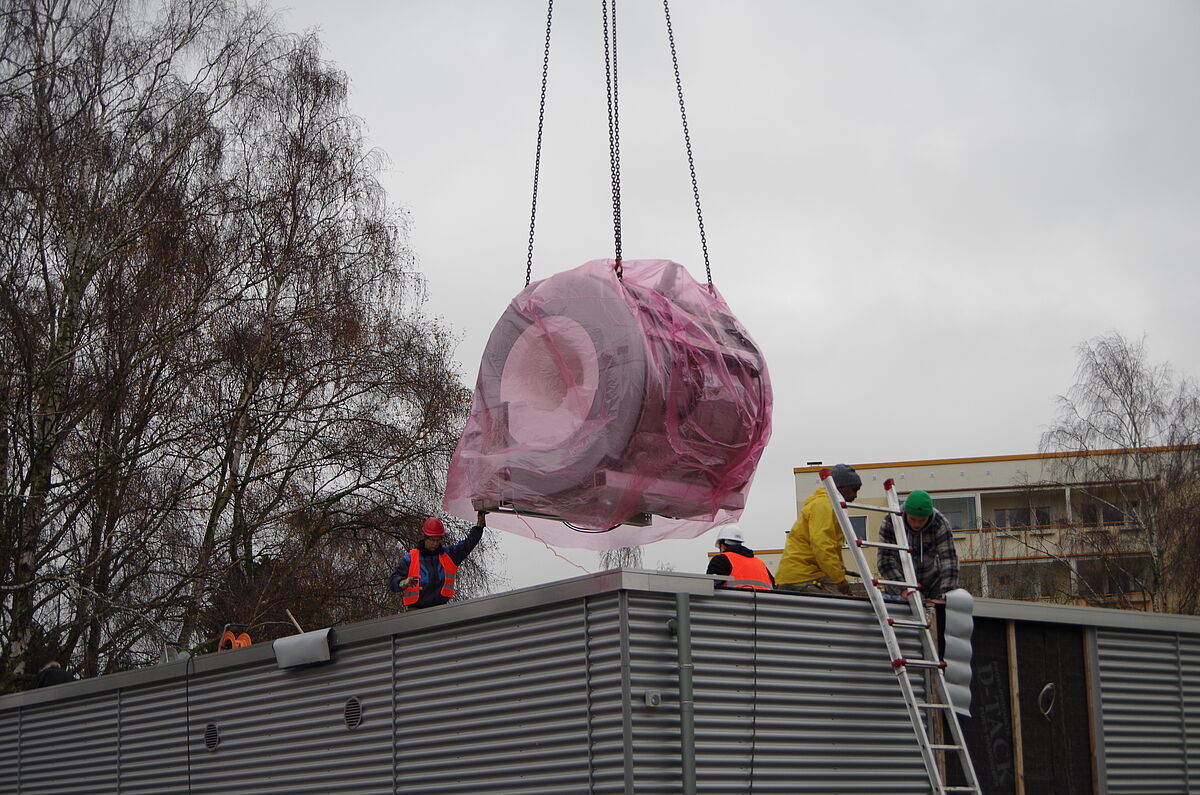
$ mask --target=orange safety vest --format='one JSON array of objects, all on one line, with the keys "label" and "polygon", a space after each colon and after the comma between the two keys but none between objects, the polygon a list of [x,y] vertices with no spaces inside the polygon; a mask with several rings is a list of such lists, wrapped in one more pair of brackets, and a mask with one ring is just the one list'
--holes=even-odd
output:
[{"label": "orange safety vest", "polygon": [[726,586],[746,589],[763,590],[770,590],[772,586],[769,571],[765,563],[757,557],[747,557],[737,554],[721,553],[730,562],[732,570],[730,579],[725,582]]},{"label": "orange safety vest", "polygon": [[[420,550],[415,548],[410,551],[410,561],[407,577],[412,578],[412,582],[403,592],[402,602],[406,606],[415,604],[420,595]],[[447,598],[452,598],[454,594],[455,577],[458,566],[444,550],[439,556],[439,561],[444,571],[444,581],[440,591],[441,595]]]}]

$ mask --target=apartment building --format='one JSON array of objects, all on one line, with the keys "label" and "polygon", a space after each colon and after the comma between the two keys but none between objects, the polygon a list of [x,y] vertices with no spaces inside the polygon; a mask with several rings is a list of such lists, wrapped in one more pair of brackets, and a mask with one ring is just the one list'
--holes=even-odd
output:
[{"label": "apartment building", "polygon": [[[1086,454],[1101,457],[1085,462],[1104,466],[1080,466],[1082,455],[1037,454],[855,464],[864,482],[857,503],[887,505],[883,482],[892,477],[901,496],[921,488],[932,495],[935,505],[953,524],[964,586],[977,596],[1149,610],[1150,555],[1137,522],[1137,468],[1129,451],[1109,450]],[[820,485],[818,474],[824,465],[795,467],[797,515],[805,499]],[[859,537],[877,539],[881,514],[850,509],[851,520]],[[781,537],[781,548],[764,550],[759,553],[774,571],[786,539]],[[844,554],[848,569],[854,565],[848,551]],[[1103,469],[1107,476],[1096,480],[1097,470]],[[1174,448],[1151,453],[1169,454]]]}]

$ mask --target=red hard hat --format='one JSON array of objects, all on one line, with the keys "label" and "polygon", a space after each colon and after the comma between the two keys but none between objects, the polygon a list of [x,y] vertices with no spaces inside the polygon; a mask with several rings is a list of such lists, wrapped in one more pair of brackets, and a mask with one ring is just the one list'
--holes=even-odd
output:
[{"label": "red hard hat", "polygon": [[435,517],[431,517],[426,519],[423,525],[423,535],[433,537],[443,537],[445,534],[444,526],[441,520]]}]

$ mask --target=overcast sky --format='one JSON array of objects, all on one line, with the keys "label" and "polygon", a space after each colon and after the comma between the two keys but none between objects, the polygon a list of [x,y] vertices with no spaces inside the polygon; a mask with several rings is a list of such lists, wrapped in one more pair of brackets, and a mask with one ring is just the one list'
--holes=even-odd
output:
[{"label": "overcast sky", "polygon": [[[715,284],[765,352],[775,393],[774,435],[761,461],[742,523],[751,547],[778,548],[795,517],[794,468],[812,460],[855,463],[1034,452],[1060,395],[1073,384],[1077,344],[1111,330],[1145,340],[1151,356],[1195,377],[1200,371],[1195,304],[1200,292],[1200,3],[1042,0],[1035,2],[803,2],[799,0],[675,0],[672,12]],[[278,3],[285,28],[319,31],[327,57],[351,77],[351,108],[392,163],[382,182],[410,219],[409,241],[429,285],[427,313],[444,319],[460,337],[457,354],[466,383],[473,384],[487,335],[511,298],[523,288],[545,14],[543,2],[295,1]],[[613,255],[600,3],[559,0],[555,12],[533,278]],[[618,4],[624,256],[678,260],[702,281],[704,272],[660,2],[624,0]],[[503,586],[521,587],[597,570],[596,553],[543,546],[505,534],[498,566]],[[712,536],[646,546],[645,565],[703,572]]]}]

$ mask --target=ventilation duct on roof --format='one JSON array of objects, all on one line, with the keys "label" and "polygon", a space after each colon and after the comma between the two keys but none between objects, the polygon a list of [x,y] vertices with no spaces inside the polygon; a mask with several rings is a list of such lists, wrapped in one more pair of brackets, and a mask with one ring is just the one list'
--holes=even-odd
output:
[{"label": "ventilation duct on roof", "polygon": [[331,661],[331,650],[333,642],[332,627],[276,639],[272,645],[278,668],[284,669],[325,663]]}]

